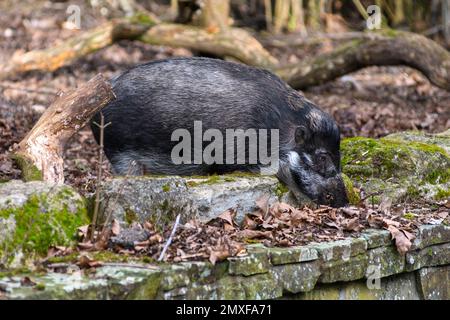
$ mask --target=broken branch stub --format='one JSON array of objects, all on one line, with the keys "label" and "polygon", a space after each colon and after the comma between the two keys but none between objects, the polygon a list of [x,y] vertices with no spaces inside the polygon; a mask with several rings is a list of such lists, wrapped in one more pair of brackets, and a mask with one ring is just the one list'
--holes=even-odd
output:
[{"label": "broken branch stub", "polygon": [[45,112],[24,139],[19,143],[13,156],[22,171],[22,176],[25,181],[34,180],[43,180],[56,183],[64,183],[63,162],[62,153],[65,145],[69,138],[85,126],[92,116],[115,97],[110,84],[100,73],[98,75],[76,89],[59,96]]}]

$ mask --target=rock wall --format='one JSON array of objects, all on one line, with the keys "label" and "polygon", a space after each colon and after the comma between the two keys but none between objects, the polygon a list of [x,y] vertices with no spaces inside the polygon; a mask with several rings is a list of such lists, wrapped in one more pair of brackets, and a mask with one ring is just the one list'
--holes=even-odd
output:
[{"label": "rock wall", "polygon": [[[279,299],[450,299],[450,227],[443,225],[422,226],[411,250],[404,257],[398,254],[387,231],[367,230],[358,238],[291,248],[267,248],[260,245],[248,246],[248,255],[229,259],[216,265],[205,262],[190,262],[174,264],[151,264],[141,261],[106,258],[96,273],[84,275],[78,271],[76,266],[66,262],[65,273],[49,273],[23,272],[27,259],[39,258],[50,245],[72,245],[76,227],[88,223],[86,201],[70,187],[34,182],[13,181],[0,184],[0,297],[15,299],[80,299]],[[185,219],[194,216],[206,221],[233,206],[237,206],[238,217],[253,210],[254,200],[267,193],[273,201],[292,202],[289,191],[273,177],[232,175],[217,177],[162,177],[118,178],[105,182],[103,211],[112,215],[125,225],[131,222],[148,220],[162,224],[173,221],[176,214],[181,213]],[[396,202],[420,198],[443,199],[450,196],[450,136],[448,132],[440,135],[428,135],[416,133],[404,133],[377,140],[362,138],[348,139],[342,143],[343,170],[349,176],[347,188],[352,191],[351,182],[356,182],[368,192],[379,191]],[[32,284],[22,281],[25,277],[31,278]]]},{"label": "rock wall", "polygon": [[173,264],[123,263],[104,262],[105,266],[98,268],[96,273],[88,276],[77,273],[50,273],[43,275],[33,275],[32,278],[36,285],[31,287],[21,285],[21,280],[27,274],[0,275],[0,286],[8,298],[17,299],[201,299],[450,299],[450,227],[439,225],[433,226],[422,226],[419,235],[414,244],[414,250],[401,257],[393,245],[388,232],[380,230],[367,230],[361,237],[325,243],[316,243],[305,246],[286,248],[267,248],[261,245],[248,245],[248,255],[240,257],[233,257],[224,262],[214,265],[208,262],[189,262]]}]

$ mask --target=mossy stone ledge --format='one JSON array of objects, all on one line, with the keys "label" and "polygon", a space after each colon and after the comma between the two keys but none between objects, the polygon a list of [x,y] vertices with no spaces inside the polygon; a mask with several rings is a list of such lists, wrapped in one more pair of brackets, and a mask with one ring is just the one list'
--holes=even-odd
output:
[{"label": "mossy stone ledge", "polygon": [[363,188],[367,194],[376,194],[368,201],[380,202],[383,197],[389,197],[393,203],[421,198],[434,199],[438,200],[450,197],[450,136],[443,134],[434,135],[418,132],[402,132],[379,139],[358,137],[345,139],[341,142],[342,164],[343,172],[354,182]]},{"label": "mossy stone ledge", "polygon": [[[400,256],[392,242],[383,241],[385,232],[381,230],[371,230],[369,238],[378,240],[369,246],[367,238],[351,238],[333,242],[286,248],[270,248],[259,244],[247,245],[247,254],[230,258],[214,265],[207,261],[170,263],[152,263],[130,257],[128,262],[117,263],[114,255],[98,255],[94,257],[104,264],[94,272],[78,273],[46,273],[28,272],[0,273],[0,285],[5,299],[397,299],[449,299],[450,289],[450,240],[447,236],[450,227],[439,225],[425,226],[412,251]],[[20,283],[25,275],[37,285],[29,286]],[[73,256],[67,263],[74,270],[77,259]],[[293,258],[289,260],[288,253],[292,253]]]},{"label": "mossy stone ledge", "polygon": [[0,265],[4,267],[15,267],[22,266],[25,262],[46,254],[49,247],[54,245],[67,246],[74,244],[77,228],[88,223],[85,201],[74,189],[68,186],[51,184],[39,181],[25,182],[14,180],[0,185]]},{"label": "mossy stone ledge", "polygon": [[135,221],[139,222],[150,221],[162,228],[174,222],[177,215],[180,214],[183,222],[195,217],[203,221],[207,221],[216,217],[228,209],[233,208],[237,211],[237,221],[241,221],[246,213],[252,212],[255,208],[255,201],[264,196],[268,197],[270,203],[281,200],[291,199],[291,201],[296,201],[289,194],[289,190],[274,177],[244,173],[237,173],[228,175],[198,176],[188,177],[168,176],[120,177],[106,181],[102,190],[106,201],[103,209],[104,215],[110,212],[124,227]]}]

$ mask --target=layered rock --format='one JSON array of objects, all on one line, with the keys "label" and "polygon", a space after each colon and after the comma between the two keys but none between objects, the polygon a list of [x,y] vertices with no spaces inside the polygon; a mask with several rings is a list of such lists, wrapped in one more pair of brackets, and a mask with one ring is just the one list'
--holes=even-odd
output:
[{"label": "layered rock", "polygon": [[[7,298],[18,299],[169,299],[273,299],[277,298],[296,299],[450,299],[450,240],[447,236],[450,231],[450,227],[439,225],[434,226],[423,226],[415,243],[415,249],[403,256],[399,254],[391,241],[386,241],[385,232],[381,230],[368,230],[359,237],[325,243],[312,243],[306,246],[286,248],[268,248],[261,245],[249,245],[245,256],[229,258],[225,261],[214,265],[208,262],[186,262],[171,264],[158,264],[134,260],[127,264],[104,262],[105,266],[98,268],[95,274],[84,275],[78,272],[66,273],[49,273],[44,275],[14,274],[0,274],[0,285]],[[30,287],[21,285],[21,279],[28,275],[36,285]]]},{"label": "layered rock", "polygon": [[394,202],[409,201],[420,198],[433,199],[439,200],[450,197],[450,134],[446,133],[435,135],[416,132],[405,132],[395,134],[379,139],[364,138],[358,137],[344,140],[341,145],[343,171],[349,176],[351,180],[363,187],[367,194],[377,194],[373,197],[378,203],[384,196],[389,198]]}]

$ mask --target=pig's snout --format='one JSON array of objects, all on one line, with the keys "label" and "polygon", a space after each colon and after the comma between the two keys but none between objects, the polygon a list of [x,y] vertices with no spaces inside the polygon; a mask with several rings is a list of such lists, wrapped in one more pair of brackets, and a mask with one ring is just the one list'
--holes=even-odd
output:
[{"label": "pig's snout", "polygon": [[[333,176],[329,177],[324,176],[313,164],[310,160],[311,157],[307,157],[301,156],[294,152],[290,152],[288,161],[289,171],[287,175],[285,170],[281,170],[279,176],[280,179],[287,182],[294,194],[301,193],[307,196],[312,200],[319,204],[328,205],[334,207],[341,207],[348,204],[348,199],[344,182],[340,173],[334,174]],[[335,172],[338,172],[337,167]]]},{"label": "pig's snout", "polygon": [[346,189],[341,175],[337,174],[335,177],[329,178],[325,180],[322,186],[323,190],[319,199],[320,204],[328,205],[334,207],[342,207],[348,204],[348,199]]}]

